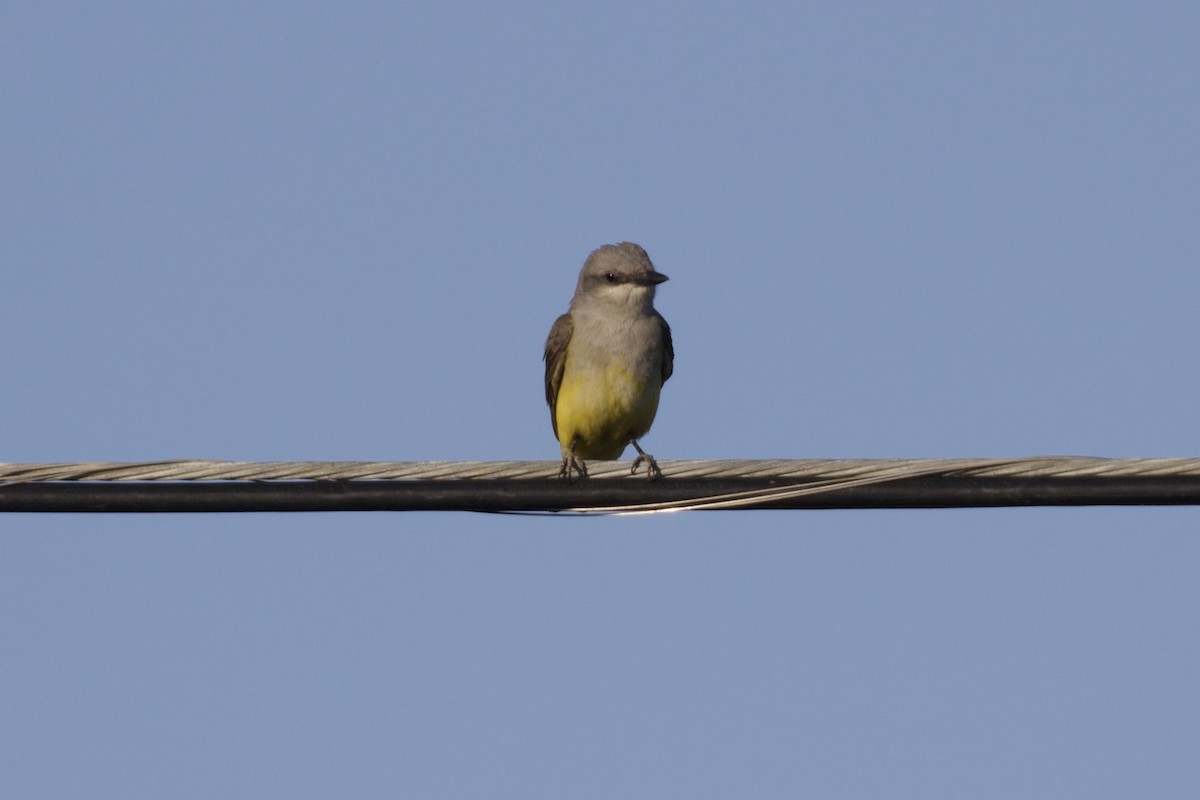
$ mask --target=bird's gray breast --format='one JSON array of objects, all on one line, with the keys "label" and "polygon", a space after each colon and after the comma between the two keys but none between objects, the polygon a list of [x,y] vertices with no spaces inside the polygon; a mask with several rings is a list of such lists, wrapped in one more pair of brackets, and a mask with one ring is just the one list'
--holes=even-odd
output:
[{"label": "bird's gray breast", "polygon": [[611,313],[610,309],[594,309],[584,307],[572,309],[573,334],[569,347],[570,359],[582,359],[592,363],[618,363],[639,379],[647,380],[660,374],[662,355],[662,336],[661,323],[654,313]]}]

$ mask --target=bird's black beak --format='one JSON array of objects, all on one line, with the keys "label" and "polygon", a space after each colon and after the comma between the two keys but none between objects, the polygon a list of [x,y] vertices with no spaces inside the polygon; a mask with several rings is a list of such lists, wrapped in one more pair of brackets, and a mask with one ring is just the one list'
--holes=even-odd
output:
[{"label": "bird's black beak", "polygon": [[650,286],[656,285],[666,281],[669,279],[667,275],[657,272],[650,272],[648,273],[644,273],[638,277],[637,282],[640,284]]}]

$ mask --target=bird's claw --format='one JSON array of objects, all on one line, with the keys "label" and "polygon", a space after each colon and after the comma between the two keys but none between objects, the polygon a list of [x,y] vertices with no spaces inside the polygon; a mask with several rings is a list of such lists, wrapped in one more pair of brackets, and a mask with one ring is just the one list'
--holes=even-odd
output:
[{"label": "bird's claw", "polygon": [[653,456],[639,451],[639,455],[634,459],[631,470],[631,474],[636,474],[642,463],[645,463],[647,468],[647,476],[650,481],[660,478],[664,475]]},{"label": "bird's claw", "polygon": [[[569,483],[573,483],[577,480],[587,478],[588,476],[586,465],[583,461],[577,458],[573,454],[563,458],[561,466],[558,475],[559,478],[565,478]],[[572,478],[572,473],[577,473],[577,478]]]}]

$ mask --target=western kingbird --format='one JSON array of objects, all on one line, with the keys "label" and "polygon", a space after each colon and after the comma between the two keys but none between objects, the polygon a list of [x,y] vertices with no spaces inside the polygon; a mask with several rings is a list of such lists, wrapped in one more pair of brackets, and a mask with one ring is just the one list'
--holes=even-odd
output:
[{"label": "western kingbird", "polygon": [[629,242],[602,246],[591,253],[581,269],[569,310],[554,322],[544,350],[546,398],[563,459],[560,476],[570,479],[572,470],[586,478],[585,459],[617,460],[631,443],[638,453],[632,473],[645,461],[650,479],[662,476],[654,457],[644,452],[637,441],[649,431],[657,410],[661,387],[672,374],[674,353],[670,327],[653,306],[656,286],[669,278],[655,270],[644,248]]}]

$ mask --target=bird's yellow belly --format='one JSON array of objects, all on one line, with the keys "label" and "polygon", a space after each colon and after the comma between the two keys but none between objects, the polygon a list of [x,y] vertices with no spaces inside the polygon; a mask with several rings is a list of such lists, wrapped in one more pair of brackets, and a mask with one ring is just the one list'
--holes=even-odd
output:
[{"label": "bird's yellow belly", "polygon": [[591,370],[585,375],[573,370],[568,361],[557,396],[556,415],[559,440],[564,457],[570,454],[573,446],[576,457],[584,459],[612,460],[620,457],[630,440],[640,438],[649,430],[657,410],[661,386],[655,379],[641,379],[624,366],[611,363],[601,370]]}]

